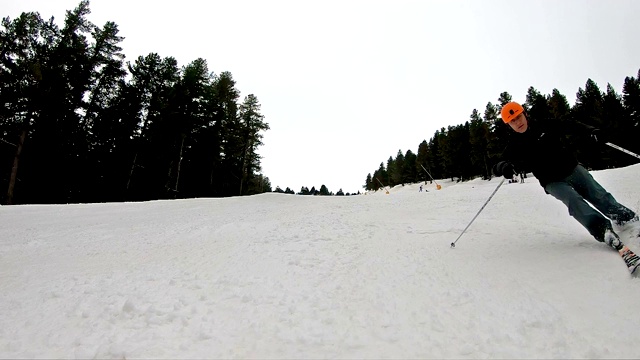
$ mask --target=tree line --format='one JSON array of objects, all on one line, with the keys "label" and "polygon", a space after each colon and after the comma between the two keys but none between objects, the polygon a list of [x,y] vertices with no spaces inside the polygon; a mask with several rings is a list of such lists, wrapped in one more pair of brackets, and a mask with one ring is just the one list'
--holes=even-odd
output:
[{"label": "tree line", "polygon": [[[385,186],[390,187],[435,179],[449,178],[453,181],[464,181],[479,177],[491,179],[491,167],[498,162],[507,143],[510,130],[498,116],[503,105],[513,100],[507,91],[499,95],[497,103],[487,102],[483,113],[476,109],[472,111],[469,120],[462,124],[439,129],[428,142],[424,140],[419,144],[417,152],[399,150],[395,157],[391,156],[374,171],[367,175],[364,189],[377,190]],[[629,76],[625,78],[621,96],[609,83],[604,93],[593,80],[588,79],[584,88],[579,88],[574,106],[570,106],[565,96],[556,89],[545,96],[533,87],[529,88],[523,105],[529,117],[534,121],[579,122],[600,129],[608,141],[637,153],[640,149],[640,72],[635,77]],[[573,147],[580,162],[592,170],[620,167],[634,164],[638,160],[602,144],[597,146],[583,137],[569,134],[566,139]]]},{"label": "tree line", "polygon": [[288,187],[283,191],[278,185],[273,192],[279,193],[290,194],[305,195],[328,196],[345,196],[356,195],[360,194],[360,192],[352,194],[347,192],[348,193],[343,192],[342,188],[335,194],[331,191],[323,184],[320,189],[316,189],[313,185],[311,189],[305,186],[302,186],[300,192],[296,193]]},{"label": "tree line", "polygon": [[[15,19],[3,18],[0,29],[0,101],[4,106],[0,107],[0,187],[0,201],[6,204],[99,202],[248,195],[272,191],[269,179],[261,173],[260,157],[257,151],[269,126],[264,120],[257,97],[251,93],[242,99],[230,72],[213,74],[202,57],[180,68],[175,58],[152,53],[127,63],[119,45],[123,40],[115,23],[107,22],[101,27],[89,22],[89,0],[82,0],[76,8],[67,12],[61,28],[52,19],[45,20],[36,12],[23,13]],[[466,180],[479,176],[489,180],[491,166],[496,162],[506,142],[508,130],[498,117],[500,107],[512,98],[507,92],[501,94],[496,104],[489,102],[482,113],[474,109],[465,124],[439,129],[429,141],[420,143],[417,153],[400,151],[367,177],[364,188],[370,190],[429,179],[427,171],[435,178]],[[640,83],[638,78],[626,77],[621,96],[609,84],[603,93],[591,79],[578,91],[576,104],[570,108],[565,96],[554,89],[551,95],[543,95],[531,86],[524,105],[532,118],[560,121],[579,121],[607,130],[623,148],[637,149],[640,109]],[[628,165],[634,161],[608,148],[595,148],[572,138],[581,161],[593,169]],[[341,189],[335,194],[322,185],[319,189],[302,187],[297,195],[345,195]],[[275,192],[294,194],[293,190],[276,187]]]},{"label": "tree line", "polygon": [[253,93],[242,99],[230,72],[216,74],[209,71],[206,60],[199,58],[180,68],[174,57],[162,57],[155,53],[125,63],[118,27],[114,22],[106,22],[101,28],[88,21],[89,0],[82,0],[75,9],[67,12],[62,28],[56,25],[53,18],[45,20],[36,12],[23,13],[15,19],[3,18],[0,31],[0,104],[0,178],[6,193],[2,193],[2,202],[8,204],[125,201],[173,198],[244,195],[272,191],[269,179],[261,174],[260,157],[255,150],[262,144],[263,132],[270,128],[260,111],[260,103]]}]

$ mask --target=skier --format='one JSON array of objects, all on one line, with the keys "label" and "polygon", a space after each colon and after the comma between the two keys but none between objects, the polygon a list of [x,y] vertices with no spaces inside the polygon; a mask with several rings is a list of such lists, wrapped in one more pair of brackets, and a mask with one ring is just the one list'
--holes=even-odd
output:
[{"label": "skier", "polygon": [[[565,131],[551,119],[546,122],[529,121],[523,107],[515,102],[511,102],[502,107],[501,114],[502,119],[512,130],[508,145],[502,155],[503,159],[492,168],[494,174],[509,179],[516,173],[516,169],[531,169],[546,193],[563,202],[568,208],[569,214],[588,230],[595,239],[619,250],[622,246],[619,236],[614,232],[611,219],[621,226],[627,223],[638,221],[638,216],[631,210],[617,202],[614,197],[599,184],[584,167],[579,164],[573,153],[566,148],[563,141]],[[581,124],[582,131],[590,134],[595,141],[599,140],[596,136],[598,129]],[[593,205],[599,212],[589,205],[587,201]]]}]

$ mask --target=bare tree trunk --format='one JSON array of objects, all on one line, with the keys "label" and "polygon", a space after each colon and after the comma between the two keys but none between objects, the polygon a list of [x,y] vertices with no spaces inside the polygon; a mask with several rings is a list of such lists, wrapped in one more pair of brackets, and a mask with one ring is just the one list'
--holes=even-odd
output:
[{"label": "bare tree trunk", "polygon": [[242,162],[240,179],[239,196],[242,196],[244,179],[245,179],[246,158],[246,145],[245,148],[243,152],[244,153],[243,158],[243,162]]},{"label": "bare tree trunk", "polygon": [[483,157],[485,168],[486,179],[488,180],[491,179],[491,172],[490,172],[488,167],[487,156],[486,151],[483,155]]},{"label": "bare tree trunk", "polygon": [[17,179],[17,174],[20,156],[22,151],[24,142],[27,134],[27,130],[26,129],[22,131],[20,136],[18,145],[17,146],[16,155],[15,155],[12,169],[7,193],[7,197],[6,204],[9,205],[13,204],[13,200],[15,184]]},{"label": "bare tree trunk", "polygon": [[184,143],[186,136],[187,135],[182,134],[182,140],[181,144],[179,162],[178,162],[176,179],[175,188],[174,190],[177,194],[178,190],[179,179],[180,177],[181,164],[183,157],[183,153]]},{"label": "bare tree trunk", "polygon": [[247,178],[247,165],[248,151],[252,146],[252,140],[247,140],[249,141],[245,144],[245,148],[243,152],[243,161],[241,171],[242,171],[240,179],[240,189],[239,196],[242,196],[243,190],[243,185]]},{"label": "bare tree trunk", "polygon": [[128,180],[127,182],[126,189],[128,191],[130,187],[131,179],[132,178],[135,167],[136,167],[137,153],[136,153],[134,157],[133,162]]}]

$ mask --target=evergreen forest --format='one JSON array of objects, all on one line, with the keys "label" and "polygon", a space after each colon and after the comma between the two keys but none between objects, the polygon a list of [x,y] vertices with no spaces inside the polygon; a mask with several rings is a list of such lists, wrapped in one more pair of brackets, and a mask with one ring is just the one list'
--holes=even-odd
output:
[{"label": "evergreen forest", "polygon": [[221,197],[253,194],[271,191],[269,179],[261,174],[260,157],[255,150],[262,144],[263,133],[270,128],[260,111],[261,105],[254,93],[241,98],[231,73],[214,74],[209,69],[206,60],[199,58],[181,68],[174,57],[161,57],[155,52],[125,63],[117,24],[108,21],[101,28],[86,19],[90,12],[88,0],[82,0],[74,10],[67,11],[63,26],[58,26],[53,19],[45,20],[36,12],[23,13],[15,19],[3,18],[0,30],[0,103],[5,104],[0,109],[0,185],[3,204],[104,202],[199,197]]},{"label": "evergreen forest", "polygon": [[[41,204],[134,201],[202,197],[227,197],[273,192],[306,195],[345,195],[341,189],[335,194],[324,185],[317,189],[303,186],[297,193],[290,189],[272,188],[268,177],[263,174],[258,150],[269,127],[255,93],[241,97],[231,72],[212,73],[205,59],[199,58],[181,67],[174,57],[161,57],[155,52],[126,62],[121,45],[123,39],[114,21],[98,26],[88,20],[89,0],[82,0],[75,9],[67,11],[63,24],[57,25],[53,18],[43,19],[38,12],[26,12],[14,19],[4,17],[0,26],[0,101],[4,106],[0,107],[0,203],[5,204]],[[461,182],[478,177],[491,179],[491,166],[497,162],[509,136],[509,129],[499,118],[499,109],[513,97],[504,91],[495,103],[488,102],[483,112],[474,109],[466,123],[438,130],[430,140],[419,144],[416,152],[399,150],[368,175],[363,186],[364,190],[376,190],[381,187],[446,178]],[[531,119],[564,122],[578,121],[601,129],[613,143],[635,152],[640,151],[640,71],[636,77],[626,77],[620,95],[609,85],[604,92],[590,79],[577,91],[575,104],[570,106],[565,96],[556,90],[547,96],[530,87],[524,105]],[[578,137],[570,137],[580,161],[592,170],[635,164],[636,159],[605,146],[596,146]]]}]

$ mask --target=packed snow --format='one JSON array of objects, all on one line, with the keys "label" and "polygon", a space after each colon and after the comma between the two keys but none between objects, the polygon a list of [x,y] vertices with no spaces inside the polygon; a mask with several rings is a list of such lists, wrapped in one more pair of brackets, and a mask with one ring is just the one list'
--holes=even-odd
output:
[{"label": "packed snow", "polygon": [[[408,185],[358,196],[304,196],[270,193],[247,197],[94,204],[0,206],[0,358],[536,358],[640,358],[640,280],[632,278],[617,252],[596,241],[573,219],[562,203],[546,194],[531,175],[522,183],[504,183],[452,249],[451,245],[500,183],[501,179],[462,181],[438,180],[443,189],[437,191],[435,183]],[[640,207],[640,164],[591,173],[621,203],[637,211]],[[621,237],[634,250],[640,250],[640,240],[626,230]]]}]

